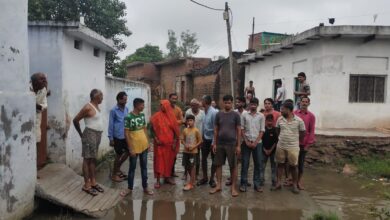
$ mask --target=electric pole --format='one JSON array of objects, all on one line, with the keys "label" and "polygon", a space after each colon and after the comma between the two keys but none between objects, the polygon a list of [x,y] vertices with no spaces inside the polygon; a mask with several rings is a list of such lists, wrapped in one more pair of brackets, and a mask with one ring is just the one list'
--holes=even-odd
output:
[{"label": "electric pole", "polygon": [[254,45],[254,35],[255,21],[255,17],[253,17],[252,29],[251,42],[251,48],[249,48],[255,50]]},{"label": "electric pole", "polygon": [[233,96],[233,100],[235,100],[234,91],[234,83],[235,85],[233,74],[233,56],[232,52],[231,35],[231,31],[229,11],[228,2],[225,2],[225,9],[223,15],[225,21],[226,19],[227,31],[228,39],[229,57],[230,74],[231,88],[231,95]]}]

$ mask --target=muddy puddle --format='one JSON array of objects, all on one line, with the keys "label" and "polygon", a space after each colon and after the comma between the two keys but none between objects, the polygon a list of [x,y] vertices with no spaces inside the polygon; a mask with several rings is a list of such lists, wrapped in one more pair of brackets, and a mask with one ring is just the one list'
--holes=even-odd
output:
[{"label": "muddy puddle", "polygon": [[[209,219],[214,220],[241,219],[307,219],[314,213],[322,210],[334,212],[342,219],[376,219],[368,214],[370,206],[390,208],[390,200],[386,200],[382,194],[387,187],[369,180],[347,177],[330,170],[305,169],[305,190],[299,195],[293,195],[287,187],[278,192],[271,192],[269,183],[267,182],[263,193],[256,193],[252,188],[245,193],[240,193],[239,198],[232,198],[228,187],[224,186],[222,193],[217,195],[209,195],[210,186],[201,186],[190,192],[182,192],[184,182],[181,178],[182,171],[180,166],[181,162],[179,157],[177,164],[177,172],[180,177],[176,178],[176,186],[164,185],[151,197],[143,195],[142,190],[139,170],[137,167],[134,191],[113,209],[109,211],[103,219],[123,220],[134,219],[169,219],[198,220]],[[30,219],[36,220],[67,219],[81,220],[91,218],[48,203],[40,201],[39,207]],[[98,181],[107,186],[115,188],[127,188],[127,182],[113,183],[109,180],[110,171],[110,162],[100,167],[98,175]],[[149,184],[152,188],[154,182],[152,169],[149,169]],[[224,178],[229,176],[228,172],[224,172]],[[269,172],[266,172],[266,179],[269,179]],[[128,166],[124,163],[123,168]]]}]

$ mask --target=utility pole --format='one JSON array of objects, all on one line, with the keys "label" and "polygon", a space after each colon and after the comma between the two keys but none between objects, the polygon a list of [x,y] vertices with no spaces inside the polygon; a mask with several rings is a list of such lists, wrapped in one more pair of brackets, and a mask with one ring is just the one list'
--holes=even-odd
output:
[{"label": "utility pole", "polygon": [[235,100],[234,91],[234,83],[235,85],[233,74],[233,58],[232,49],[231,36],[231,32],[229,11],[228,2],[225,2],[225,9],[223,15],[224,20],[226,20],[227,30],[228,39],[229,57],[230,74],[231,88],[231,95],[233,96],[233,100]]},{"label": "utility pole", "polygon": [[255,21],[255,17],[253,17],[252,29],[251,42],[251,48],[249,48],[255,50],[254,45],[254,35]]}]

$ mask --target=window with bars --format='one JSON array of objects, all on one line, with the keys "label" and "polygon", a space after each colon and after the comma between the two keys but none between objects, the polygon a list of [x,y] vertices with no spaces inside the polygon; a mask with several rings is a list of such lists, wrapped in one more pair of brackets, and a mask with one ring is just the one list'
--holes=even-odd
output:
[{"label": "window with bars", "polygon": [[349,102],[354,103],[385,103],[385,86],[386,76],[374,75],[350,75],[349,96]]}]

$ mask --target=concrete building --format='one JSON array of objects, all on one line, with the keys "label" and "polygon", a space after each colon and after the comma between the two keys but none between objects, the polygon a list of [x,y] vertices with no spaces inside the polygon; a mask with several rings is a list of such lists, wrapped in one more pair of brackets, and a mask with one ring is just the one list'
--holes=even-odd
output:
[{"label": "concrete building", "polygon": [[389,127],[390,98],[389,94],[390,86],[387,82],[389,75],[390,37],[390,26],[323,26],[313,28],[297,35],[288,38],[282,41],[280,45],[272,46],[266,50],[249,55],[239,60],[239,63],[245,65],[245,82],[253,80],[257,96],[261,98],[274,97],[275,93],[275,80],[281,80],[287,90],[287,97],[294,99],[293,93],[296,88],[297,82],[296,77],[298,72],[305,72],[311,88],[311,110],[317,115],[317,128],[364,128]]},{"label": "concrete building", "polygon": [[35,117],[35,99],[33,95],[29,90],[29,64],[28,41],[27,18],[27,1],[21,0],[16,0],[12,1],[0,1],[0,25],[1,29],[0,40],[0,67],[1,71],[0,90],[0,214],[0,219],[22,219],[32,213],[34,205],[34,198],[36,174],[36,141],[34,129]]},{"label": "concrete building", "polygon": [[[30,73],[39,72],[43,72],[47,74],[51,96],[48,97],[48,123],[49,129],[47,133],[47,139],[48,157],[55,162],[65,163],[69,166],[77,171],[81,171],[81,141],[79,135],[73,127],[72,120],[81,108],[90,101],[89,94],[93,88],[101,89],[105,94],[105,53],[115,51],[113,42],[101,36],[87,27],[76,22],[61,23],[45,21],[46,22],[29,22],[29,29]],[[106,129],[103,134],[102,142],[99,151],[99,156],[111,149],[108,144]],[[103,102],[101,108],[103,115],[107,115],[107,109]],[[104,99],[111,99],[114,97],[108,97],[104,96]]]},{"label": "concrete building", "polygon": [[283,39],[287,38],[290,35],[285,34],[269,32],[261,32],[249,35],[248,44],[248,50],[251,50],[258,51],[266,49],[273,45],[280,43]]}]

